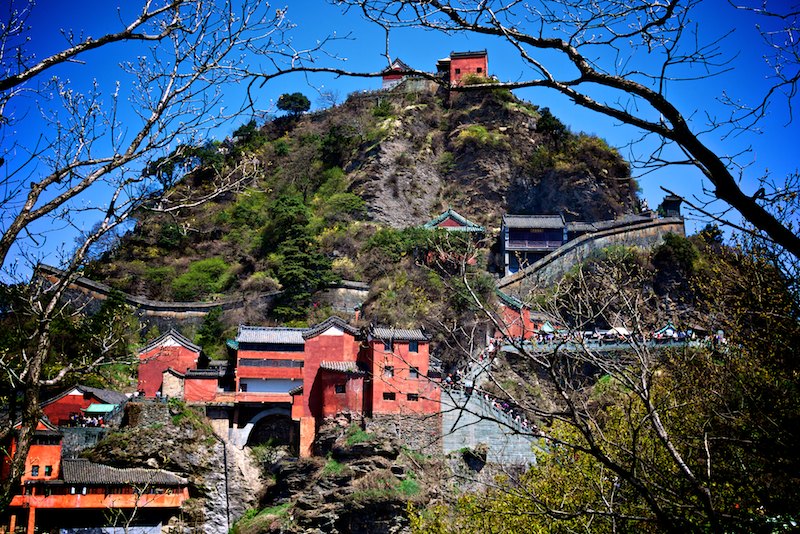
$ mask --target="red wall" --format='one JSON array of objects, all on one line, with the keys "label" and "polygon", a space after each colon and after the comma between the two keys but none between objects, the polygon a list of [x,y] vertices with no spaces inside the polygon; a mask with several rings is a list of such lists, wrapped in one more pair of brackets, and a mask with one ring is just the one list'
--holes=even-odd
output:
[{"label": "red wall", "polygon": [[82,409],[86,408],[93,403],[102,403],[102,401],[91,394],[86,394],[79,392],[76,395],[69,394],[51,403],[42,406],[42,411],[53,424],[61,426],[68,426],[70,415],[74,413],[80,414]]},{"label": "red wall", "polygon": [[437,225],[439,227],[449,227],[454,228],[463,227],[464,225],[460,223],[451,217],[449,217]]},{"label": "red wall", "polygon": [[[479,57],[457,58],[452,58],[450,66],[450,81],[452,85],[458,85],[462,77],[468,74],[476,74],[481,76],[488,77],[488,57],[484,55]],[[482,71],[478,72],[479,67]],[[459,72],[455,73],[458,68]]]},{"label": "red wall", "polygon": [[[320,385],[322,400],[322,405],[321,416],[328,416],[333,415],[345,411],[363,413],[364,378],[357,376],[351,376],[341,373],[321,370],[317,379]],[[336,393],[335,388],[336,385],[345,385],[345,393]]]},{"label": "red wall", "polygon": [[181,346],[168,346],[164,347],[157,347],[139,355],[138,382],[138,389],[148,397],[155,397],[156,392],[161,388],[163,372],[170,368],[182,374],[191,369],[196,368],[199,354]]},{"label": "red wall", "polygon": [[209,402],[214,400],[216,396],[218,383],[218,379],[216,378],[188,378],[184,379],[184,400],[191,402]]},{"label": "red wall", "polygon": [[[440,390],[437,384],[431,381],[427,376],[429,368],[429,343],[419,341],[417,353],[409,352],[409,343],[405,341],[395,341],[391,351],[386,351],[382,340],[373,340],[370,344],[372,351],[372,403],[371,410],[373,414],[422,413],[437,413],[440,409]],[[394,366],[394,376],[390,377],[383,376],[385,366]],[[417,378],[410,378],[410,367],[415,367],[419,370]],[[395,400],[384,400],[384,393],[395,393]],[[418,394],[418,400],[414,401],[407,399],[408,394]]]},{"label": "red wall", "polygon": [[[306,340],[305,351],[305,362],[303,370],[304,389],[303,394],[304,415],[318,417],[322,415],[325,404],[325,392],[326,384],[319,367],[322,361],[357,362],[359,350],[359,342],[350,334],[345,332],[340,335],[329,335],[321,334]],[[325,375],[341,373],[334,373],[326,372]],[[328,384],[332,389],[333,385]]]},{"label": "red wall", "polygon": [[241,378],[280,379],[302,379],[304,375],[303,368],[295,367],[256,367],[242,366],[239,362],[243,359],[264,359],[287,360],[304,360],[305,356],[305,352],[286,352],[254,350],[239,350],[237,354],[236,381],[236,390],[239,391],[239,382]]},{"label": "red wall", "polygon": [[[61,445],[60,437],[57,445],[32,444],[29,449],[28,455],[26,459],[24,472],[21,478],[21,484],[28,480],[51,480],[56,479],[60,476]],[[16,438],[13,438],[10,444],[10,450],[8,454],[3,454],[2,470],[0,468],[0,478],[4,479],[9,476],[10,468],[10,463],[16,451]],[[31,466],[39,465],[39,475],[35,477],[31,476]],[[49,476],[45,476],[45,466],[52,466],[52,472]],[[50,430],[41,423],[37,424],[37,430]]]},{"label": "red wall", "polygon": [[[505,326],[506,333],[509,337],[516,338],[530,339],[542,327],[542,323],[531,320],[530,309],[523,308],[521,311],[507,306],[501,306],[500,314],[502,321]],[[499,338],[503,336],[503,332],[496,332],[495,337]]]},{"label": "red wall", "polygon": [[384,74],[382,78],[384,82],[398,80],[404,77],[404,75],[400,74]]}]

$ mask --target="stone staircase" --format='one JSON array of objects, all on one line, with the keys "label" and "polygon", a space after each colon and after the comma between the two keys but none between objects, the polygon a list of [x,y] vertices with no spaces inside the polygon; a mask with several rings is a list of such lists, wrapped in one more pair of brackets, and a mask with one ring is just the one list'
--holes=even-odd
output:
[{"label": "stone staircase", "polygon": [[468,448],[474,448],[482,444],[488,447],[487,462],[509,465],[531,465],[536,463],[534,448],[540,449],[539,439],[534,436],[531,429],[524,427],[512,417],[496,407],[477,391],[467,394],[468,388],[453,387],[442,391],[441,401],[442,413],[442,447],[445,454]]}]

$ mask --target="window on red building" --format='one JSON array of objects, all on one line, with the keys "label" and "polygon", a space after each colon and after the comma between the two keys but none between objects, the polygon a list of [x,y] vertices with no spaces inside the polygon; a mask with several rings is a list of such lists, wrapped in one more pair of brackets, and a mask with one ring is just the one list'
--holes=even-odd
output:
[{"label": "window on red building", "polygon": [[344,394],[345,392],[345,384],[336,384],[335,387],[335,393],[338,394]]},{"label": "window on red building", "polygon": [[388,341],[384,341],[384,351],[392,351],[392,344],[391,340],[386,340]]},{"label": "window on red building", "polygon": [[419,377],[419,369],[416,367],[410,367],[409,374],[409,378],[415,379]]},{"label": "window on red building", "polygon": [[461,69],[460,68],[456,68],[455,70],[455,74],[459,74],[461,73]]},{"label": "window on red building", "polygon": [[418,341],[410,341],[409,344],[409,352],[415,352],[415,353],[419,351],[419,345]]},{"label": "window on red building", "polygon": [[39,472],[40,468],[39,465],[32,465],[31,468],[31,476],[35,477],[38,476],[39,476]]},{"label": "window on red building", "polygon": [[477,69],[477,73],[482,73],[483,71],[482,67],[478,67]]},{"label": "window on red building", "polygon": [[394,401],[396,398],[396,394],[393,392],[384,392],[383,395],[383,400],[388,401]]},{"label": "window on red building", "polygon": [[394,375],[394,367],[392,366],[385,366],[383,372],[383,376],[387,378],[393,377]]},{"label": "window on red building", "polygon": [[52,470],[53,470],[52,466],[48,465],[46,467],[45,465],[44,475],[47,476],[52,476]]},{"label": "window on red building", "polygon": [[414,393],[411,393],[407,394],[407,400],[410,401],[415,402],[419,401],[419,395]]}]

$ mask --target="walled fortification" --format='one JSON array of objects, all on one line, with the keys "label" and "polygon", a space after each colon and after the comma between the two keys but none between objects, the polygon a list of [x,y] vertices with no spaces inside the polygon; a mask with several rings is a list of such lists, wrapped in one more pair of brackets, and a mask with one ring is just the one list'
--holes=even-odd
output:
[{"label": "walled fortification", "polygon": [[[270,310],[281,291],[266,293],[228,297],[213,301],[181,302],[171,302],[159,301],[117,292],[127,304],[133,307],[141,321],[150,325],[157,325],[162,332],[177,326],[189,324],[199,325],[207,314],[215,308],[221,308],[226,314],[246,310]],[[353,314],[355,308],[365,301],[369,291],[369,285],[360,282],[344,281],[321,292],[320,301],[331,306],[334,311]],[[91,313],[95,311],[115,290],[108,285],[83,277],[76,277],[70,286],[68,297],[77,302]],[[41,275],[52,281],[64,276],[64,272],[52,266],[42,265],[38,268]]]},{"label": "walled fortification", "polygon": [[442,392],[442,452],[446,454],[467,448],[474,449],[485,446],[488,450],[486,461],[505,465],[531,465],[536,463],[534,448],[538,446],[538,442],[529,429],[524,429],[510,416],[496,409],[477,392],[467,396],[462,389],[451,389]]},{"label": "walled fortification", "polygon": [[633,246],[643,248],[649,248],[659,244],[667,233],[685,235],[684,220],[680,217],[654,219],[638,224],[608,229],[585,235],[567,243],[550,254],[517,273],[500,279],[497,284],[498,289],[510,294],[520,294],[533,287],[550,285],[564,275],[574,266],[584,261],[597,251],[612,246]]}]

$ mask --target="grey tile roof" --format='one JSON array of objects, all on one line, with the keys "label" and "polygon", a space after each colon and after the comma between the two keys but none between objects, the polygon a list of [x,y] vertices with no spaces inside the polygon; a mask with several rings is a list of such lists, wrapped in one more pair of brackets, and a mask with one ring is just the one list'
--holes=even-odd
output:
[{"label": "grey tile roof", "polygon": [[121,404],[127,401],[128,399],[127,395],[113,390],[96,388],[85,386],[77,386],[85,392],[91,393],[106,404]]},{"label": "grey tile roof", "polygon": [[384,70],[384,73],[386,73],[396,69],[403,70],[411,70],[413,69],[400,59],[397,58],[392,62],[390,67]]},{"label": "grey tile roof", "polygon": [[178,343],[188,349],[195,352],[201,352],[202,348],[200,346],[193,343],[187,338],[182,335],[175,329],[170,329],[169,331],[155,339],[139,349],[139,353],[144,353],[156,347],[163,342],[166,338],[171,336]]},{"label": "grey tile roof", "polygon": [[421,329],[398,329],[387,327],[372,327],[371,331],[372,337],[382,340],[415,341],[428,341],[428,338]]},{"label": "grey tile roof", "polygon": [[423,225],[423,228],[432,229],[439,228],[439,224],[450,218],[463,225],[459,227],[440,227],[443,229],[450,231],[475,232],[483,232],[485,231],[484,227],[477,224],[463,216],[454,210],[450,208],[444,212]]},{"label": "grey tile roof", "polygon": [[300,385],[295,387],[289,390],[288,393],[289,395],[294,396],[299,394],[303,392],[303,386],[302,384]]},{"label": "grey tile roof", "polygon": [[106,484],[121,485],[137,485],[178,486],[187,484],[188,480],[167,471],[161,470],[138,468],[117,468],[91,462],[86,459],[62,459],[62,478],[65,484],[98,485]]},{"label": "grey tile roof", "polygon": [[361,369],[356,362],[352,361],[342,362],[344,361],[322,361],[320,364],[320,368],[326,370],[350,374],[356,374],[361,375],[366,374],[365,370]]},{"label": "grey tile roof", "polygon": [[587,222],[576,221],[574,222],[570,222],[566,224],[568,232],[574,232],[578,231],[583,232],[593,232],[597,230],[595,224]]},{"label": "grey tile roof", "polygon": [[450,54],[450,58],[454,58],[473,57],[478,56],[478,57],[487,55],[486,49],[478,51],[466,51],[458,52],[452,51]]},{"label": "grey tile roof", "polygon": [[562,228],[566,225],[562,215],[519,215],[507,214],[503,216],[503,225],[509,228],[524,228],[551,229]]},{"label": "grey tile roof", "polygon": [[305,341],[303,335],[305,329],[299,328],[273,327],[260,327],[241,325],[236,339],[237,343],[264,343],[287,344],[304,344]]},{"label": "grey tile roof", "polygon": [[302,335],[304,339],[308,339],[320,334],[332,327],[336,327],[354,336],[359,335],[359,331],[357,328],[350,325],[342,319],[336,316],[332,316],[320,323],[303,331]]},{"label": "grey tile roof", "polygon": [[74,389],[77,389],[83,393],[90,393],[103,403],[110,404],[121,404],[127,401],[128,397],[124,394],[116,391],[106,389],[96,388],[81,385],[77,385],[67,389],[59,394],[41,403],[41,406],[46,406],[61,399]]}]

